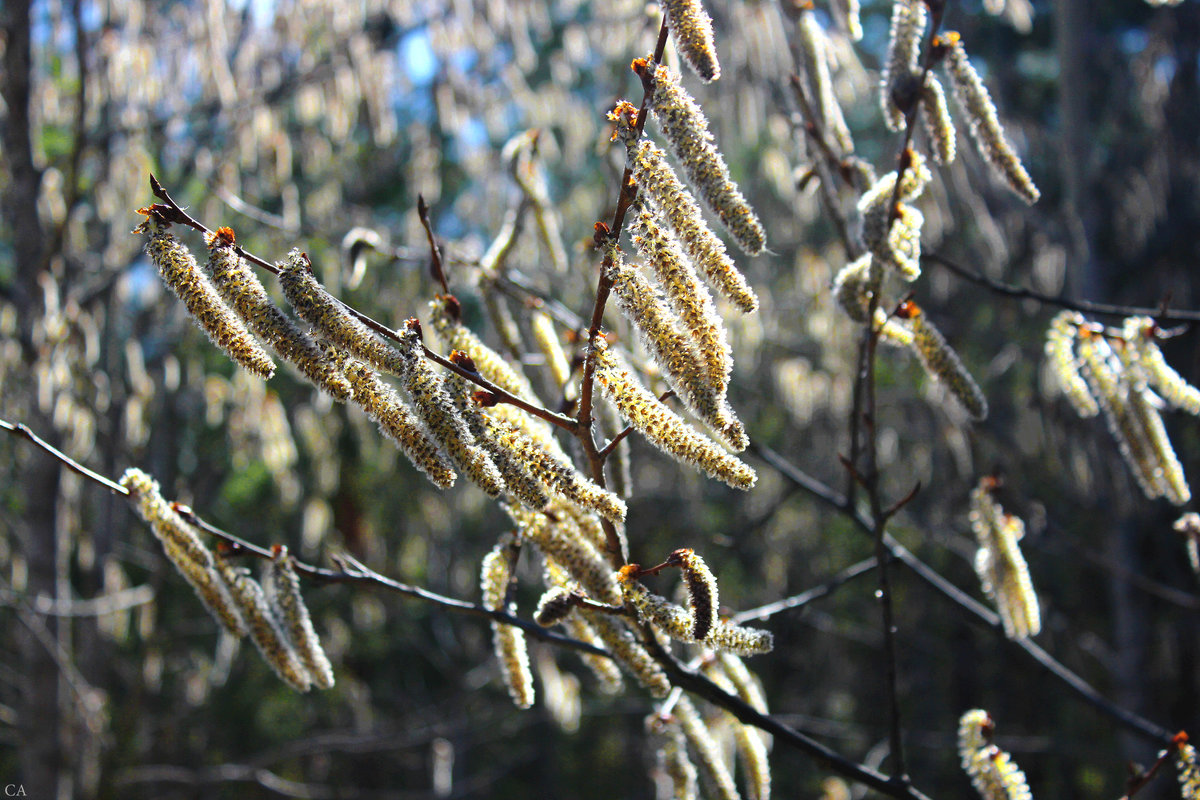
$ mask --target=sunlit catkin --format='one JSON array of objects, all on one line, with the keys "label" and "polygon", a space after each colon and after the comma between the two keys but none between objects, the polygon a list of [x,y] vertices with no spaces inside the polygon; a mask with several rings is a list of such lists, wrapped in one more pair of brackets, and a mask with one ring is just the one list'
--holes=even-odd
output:
[{"label": "sunlit catkin", "polygon": [[579,530],[566,516],[555,514],[555,518],[510,505],[504,508],[517,524],[523,538],[535,544],[544,556],[565,572],[585,590],[590,597],[606,604],[619,604],[621,594],[607,561],[595,544],[580,535]]},{"label": "sunlit catkin", "polygon": [[1023,639],[1036,635],[1040,630],[1040,610],[1025,561],[1017,544],[1024,534],[1024,524],[1019,518],[1005,513],[992,497],[995,481],[991,478],[984,478],[971,494],[970,521],[979,547],[975,559],[975,567],[985,594],[995,602],[1007,636],[1011,639]]},{"label": "sunlit catkin", "polygon": [[267,572],[267,597],[287,637],[310,676],[313,686],[320,689],[331,689],[334,685],[334,675],[332,667],[313,626],[309,612],[300,592],[300,584],[293,560],[286,548],[277,544],[273,550],[273,558]]},{"label": "sunlit catkin", "polygon": [[280,284],[286,298],[297,314],[324,338],[374,367],[394,375],[401,375],[405,367],[399,353],[357,318],[316,279],[308,256],[297,249],[289,251],[286,261],[278,264]]},{"label": "sunlit catkin", "polygon": [[350,388],[346,380],[328,360],[324,358],[318,345],[272,302],[262,284],[235,247],[234,232],[228,228],[221,228],[207,237],[209,256],[205,268],[223,299],[233,308],[253,333],[270,346],[284,359],[298,368],[312,384],[343,403],[349,399]]},{"label": "sunlit catkin", "polygon": [[681,332],[674,317],[653,287],[642,275],[636,266],[628,264],[614,242],[606,251],[605,267],[613,284],[613,292],[619,309],[635,328],[643,345],[683,404],[707,425],[726,445],[735,450],[742,450],[748,444],[744,428],[725,399],[723,388],[711,382],[709,372],[701,362],[695,343]]},{"label": "sunlit catkin", "polygon": [[157,267],[164,282],[183,303],[188,312],[213,343],[244,368],[261,378],[271,378],[275,368],[274,362],[234,313],[225,303],[188,249],[171,234],[167,225],[148,214],[148,219],[136,230],[149,231],[150,235],[144,250]]},{"label": "sunlit catkin", "polygon": [[[725,161],[717,149],[706,118],[699,107],[680,85],[679,76],[664,65],[658,65],[651,74],[654,86],[651,104],[664,136],[702,200],[717,216],[741,248],[750,255],[757,255],[765,247],[765,234],[761,223],[731,178]],[[636,59],[633,67],[641,74],[647,73],[651,66],[643,59]]]},{"label": "sunlit catkin", "polygon": [[696,431],[643,387],[621,363],[602,339],[597,339],[593,346],[596,363],[596,379],[605,397],[616,406],[620,414],[652,444],[680,461],[696,466],[710,476],[721,480],[734,488],[750,489],[758,478],[753,469],[740,460],[721,449],[719,445]]},{"label": "sunlit catkin", "polygon": [[[760,729],[744,724],[727,711],[722,714],[726,724],[732,728],[738,759],[742,767],[744,788],[750,800],[770,800],[771,780],[768,755],[768,740]],[[736,694],[736,688],[722,670],[705,668],[705,673],[716,685],[729,694]]]},{"label": "sunlit catkin", "polygon": [[[920,274],[920,239],[924,218],[918,210],[907,202],[919,196],[932,176],[922,157],[915,150],[906,150],[908,165],[900,180],[900,191],[896,191],[897,172],[885,174],[861,196],[857,205],[861,221],[861,238],[865,247],[876,259],[871,268],[885,266],[893,270],[905,281],[914,281]],[[897,199],[896,206],[892,205],[893,198]]]},{"label": "sunlit catkin", "polygon": [[956,156],[956,132],[947,102],[945,91],[940,80],[932,73],[928,73],[921,95],[924,111],[923,118],[927,135],[930,141],[932,156],[937,163],[944,165],[952,164]]},{"label": "sunlit catkin", "polygon": [[228,591],[246,622],[249,635],[262,656],[282,680],[297,691],[306,692],[311,688],[312,678],[287,638],[279,621],[272,610],[261,585],[250,576],[248,571],[235,567],[225,559],[217,558],[216,566]]},{"label": "sunlit catkin", "polygon": [[528,379],[506,359],[486,344],[461,321],[461,307],[458,300],[452,295],[439,295],[430,305],[430,318],[435,331],[448,350],[461,350],[471,358],[479,374],[498,387],[523,400],[536,403],[536,396]]},{"label": "sunlit catkin", "polygon": [[345,362],[344,373],[353,389],[353,401],[378,424],[382,433],[397,445],[413,465],[423,472],[434,484],[442,488],[448,488],[454,485],[457,475],[441,454],[437,446],[427,435],[414,414],[391,387],[364,363],[350,359]]},{"label": "sunlit catkin", "polygon": [[1157,342],[1159,329],[1154,320],[1148,317],[1130,317],[1124,321],[1123,332],[1147,381],[1167,403],[1192,415],[1200,415],[1200,389],[1190,384],[1173,368],[1166,362]]},{"label": "sunlit catkin", "polygon": [[665,697],[671,691],[671,685],[668,677],[661,667],[638,641],[634,635],[624,623],[607,613],[584,609],[579,611],[592,626],[596,634],[620,665],[644,688],[654,697],[659,698]]},{"label": "sunlit catkin", "polygon": [[562,346],[562,341],[554,322],[548,313],[539,309],[531,313],[530,326],[534,341],[544,358],[551,377],[552,385],[562,392],[570,381],[571,373],[570,362]]},{"label": "sunlit catkin", "polygon": [[819,121],[831,144],[835,146],[840,155],[846,155],[854,152],[854,143],[835,92],[830,72],[827,37],[810,6],[799,11],[798,25],[803,67],[816,109],[820,117]]},{"label": "sunlit catkin", "polygon": [[624,566],[618,573],[623,598],[626,606],[634,609],[641,621],[651,624],[674,640],[692,643],[697,641],[694,635],[695,619],[689,611],[650,591],[637,580],[638,564]]},{"label": "sunlit catkin", "polygon": [[671,553],[666,563],[680,566],[688,594],[689,605],[693,618],[692,636],[698,641],[703,641],[718,622],[719,597],[716,579],[702,557],[689,548],[681,548]]},{"label": "sunlit catkin", "polygon": [[1087,418],[1096,416],[1100,409],[1080,371],[1081,363],[1075,352],[1077,333],[1085,319],[1077,312],[1065,309],[1052,319],[1047,334],[1045,351],[1056,378],[1068,400],[1081,417]]},{"label": "sunlit catkin", "polygon": [[770,653],[774,646],[773,634],[766,630],[736,625],[721,621],[713,627],[704,643],[708,647],[740,656],[750,656]]},{"label": "sunlit catkin", "polygon": [[1200,796],[1200,766],[1197,762],[1195,747],[1189,743],[1187,733],[1180,731],[1174,738],[1176,772],[1183,800],[1197,800]]},{"label": "sunlit catkin", "polygon": [[1032,796],[1023,773],[1013,763],[1009,754],[990,743],[994,724],[987,712],[977,709],[966,712],[960,719],[958,737],[958,749],[962,766],[970,777],[977,792],[983,800],[1031,800]]},{"label": "sunlit catkin", "polygon": [[679,53],[694,73],[705,83],[720,79],[720,68],[715,47],[712,21],[700,0],[664,0],[662,5],[666,15],[667,24],[670,29]]},{"label": "sunlit catkin", "polygon": [[[528,653],[523,631],[511,625],[493,621],[493,646],[501,667],[511,699],[520,708],[530,708],[534,701],[534,688]],[[507,594],[511,575],[511,561],[513,554],[511,542],[501,541],[484,558],[481,569],[482,604],[488,610],[508,610]]]},{"label": "sunlit catkin", "polygon": [[646,137],[637,137],[635,124],[637,109],[628,103],[620,103],[608,117],[617,122],[617,136],[624,141],[628,149],[628,160],[633,172],[634,181],[651,206],[665,218],[693,263],[705,276],[710,286],[733,303],[741,312],[750,313],[758,308],[758,300],[743,274],[738,269],[721,241],[706,223],[695,198],[667,162],[665,152]]},{"label": "sunlit catkin", "polygon": [[920,82],[918,65],[921,43],[927,24],[928,14],[923,0],[893,0],[891,22],[887,50],[881,75],[881,103],[885,122],[890,130],[901,131],[905,125],[905,116],[914,97],[914,86]]},{"label": "sunlit catkin", "polygon": [[679,720],[685,736],[696,759],[698,768],[705,777],[705,784],[715,798],[722,800],[740,800],[740,796],[719,747],[713,737],[699,712],[686,695],[680,695],[672,712]]},{"label": "sunlit catkin", "polygon": [[980,77],[970,62],[958,32],[949,31],[937,36],[934,46],[945,50],[944,64],[956,98],[968,120],[971,135],[982,155],[1026,203],[1034,204],[1041,195],[1006,138],[998,117],[996,107]]},{"label": "sunlit catkin", "polygon": [[906,301],[899,308],[897,316],[908,321],[913,333],[913,346],[928,374],[943,384],[975,421],[987,419],[988,411],[987,401],[978,385],[943,336],[926,318],[922,310],[914,302]]},{"label": "sunlit catkin", "polygon": [[159,484],[151,476],[137,468],[129,468],[122,477],[119,483],[127,489],[139,516],[147,523],[164,548],[164,552],[175,567],[193,588],[213,617],[228,631],[237,636],[244,635],[246,630],[242,617],[215,571],[213,554],[200,539],[196,532],[161,495]]},{"label": "sunlit catkin", "polygon": [[653,743],[657,745],[656,757],[659,771],[669,784],[671,797],[675,800],[698,800],[698,773],[687,752],[687,741],[678,718],[670,715],[655,713],[646,720],[646,727]]}]

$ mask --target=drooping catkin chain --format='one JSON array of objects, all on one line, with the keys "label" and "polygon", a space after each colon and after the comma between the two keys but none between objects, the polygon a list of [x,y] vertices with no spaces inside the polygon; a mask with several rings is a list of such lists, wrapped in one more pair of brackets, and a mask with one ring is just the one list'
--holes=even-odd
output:
[{"label": "drooping catkin chain", "polygon": [[1152,386],[1167,403],[1192,415],[1200,415],[1200,389],[1190,384],[1173,368],[1167,364],[1157,341],[1160,330],[1154,320],[1149,317],[1128,317],[1123,323],[1123,336],[1131,347],[1133,357],[1148,384]]},{"label": "drooping catkin chain", "polygon": [[[906,151],[907,168],[900,179],[899,193],[896,189],[897,173],[893,171],[883,176],[863,194],[857,205],[861,221],[861,236],[864,246],[875,258],[871,267],[888,267],[906,281],[914,281],[920,274],[920,237],[924,219],[922,214],[906,201],[917,199],[933,176],[919,153],[911,149]],[[897,199],[896,207],[892,206],[893,198]]]},{"label": "drooping catkin chain", "polygon": [[[742,767],[744,788],[750,800],[770,800],[771,778],[768,755],[768,743],[761,730],[745,724],[726,711],[720,714],[723,723],[732,729],[738,760]],[[732,681],[721,671],[717,670],[706,670],[709,679],[723,690],[731,694],[736,694],[736,689]]]},{"label": "drooping catkin chain", "polygon": [[[516,706],[523,709],[531,707],[534,701],[534,688],[527,647],[523,631],[515,626],[492,621],[493,645],[511,698]],[[481,570],[482,604],[489,610],[510,610],[507,595],[510,579],[513,541],[507,535],[484,557]]]},{"label": "drooping catkin chain", "polygon": [[1006,137],[998,117],[997,110],[980,76],[971,64],[958,32],[948,31],[937,36],[933,46],[944,53],[944,63],[955,97],[968,119],[971,136],[981,154],[1015,192],[1028,204],[1036,203],[1041,195]]},{"label": "drooping catkin chain", "polygon": [[1032,796],[1023,773],[1012,761],[1010,756],[990,742],[995,724],[985,710],[975,709],[965,713],[960,719],[958,735],[958,748],[962,766],[970,777],[975,788],[983,800],[1031,800]]},{"label": "drooping catkin chain", "polygon": [[721,751],[704,720],[687,695],[680,695],[672,712],[679,720],[685,736],[696,759],[699,769],[705,778],[704,783],[718,800],[740,800],[740,795],[723,757]]},{"label": "drooping catkin chain", "polygon": [[952,164],[956,157],[957,136],[946,98],[946,94],[941,82],[934,73],[928,73],[921,94],[924,111],[923,118],[926,132],[931,143],[931,152],[935,162],[944,165]]},{"label": "drooping catkin chain", "polygon": [[666,453],[683,462],[697,467],[711,477],[718,478],[734,488],[750,489],[757,480],[757,475],[751,467],[723,450],[716,443],[699,433],[642,386],[600,338],[593,345],[597,368],[596,379],[604,396],[617,407],[620,414],[651,443]]},{"label": "drooping catkin chain", "polygon": [[310,676],[314,687],[320,689],[331,689],[335,682],[333,670],[313,626],[309,612],[300,592],[300,584],[293,560],[284,546],[276,545],[273,549],[273,557],[267,572],[267,596],[269,604],[282,624],[284,632]]},{"label": "drooping catkin chain", "polygon": [[669,224],[685,251],[713,288],[746,314],[758,308],[758,300],[743,274],[738,269],[721,241],[706,223],[695,198],[668,164],[665,152],[646,137],[636,135],[636,107],[623,101],[609,115],[609,119],[617,123],[616,136],[626,144],[634,181],[649,203]]},{"label": "drooping catkin chain", "polygon": [[956,352],[952,349],[940,332],[926,318],[921,308],[911,301],[904,301],[897,312],[897,316],[908,321],[913,334],[913,348],[928,373],[945,386],[967,412],[973,420],[980,421],[986,419],[988,412],[987,400],[978,385],[962,363]]},{"label": "drooping catkin chain", "polygon": [[178,297],[197,324],[209,337],[212,342],[243,368],[264,379],[269,378],[274,374],[275,366],[269,355],[255,339],[230,307],[226,305],[208,277],[203,273],[188,248],[171,234],[169,223],[161,221],[151,207],[139,211],[148,217],[134,231],[150,234],[144,250],[157,267],[162,280]]},{"label": "drooping catkin chain", "polygon": [[694,73],[707,84],[720,78],[720,67],[715,46],[712,21],[700,0],[664,0],[662,5],[666,15],[666,22],[672,34],[679,53]]},{"label": "drooping catkin chain", "polygon": [[996,479],[985,477],[971,493],[970,521],[979,547],[975,559],[975,567],[985,594],[995,602],[1007,636],[1011,639],[1025,639],[1038,634],[1041,626],[1039,605],[1025,560],[1017,544],[1024,534],[1024,524],[1019,518],[1005,513],[992,496]]},{"label": "drooping catkin chain", "polygon": [[701,363],[694,344],[679,328],[673,315],[652,286],[635,266],[628,264],[614,242],[606,246],[605,265],[613,284],[613,291],[619,310],[634,326],[644,347],[684,405],[707,425],[731,449],[742,450],[747,444],[744,428],[717,387],[709,381],[709,374]]},{"label": "drooping catkin chain", "polygon": [[714,212],[741,248],[750,255],[757,255],[765,246],[765,234],[761,223],[730,176],[726,162],[717,149],[706,118],[700,108],[681,86],[678,75],[663,64],[652,69],[646,59],[636,59],[632,66],[644,79],[654,81],[651,105],[664,136],[705,205]]},{"label": "drooping catkin chain", "polygon": [[221,296],[237,313],[255,335],[270,346],[284,359],[295,366],[315,386],[342,403],[350,397],[350,388],[346,380],[323,355],[321,348],[272,302],[262,284],[249,266],[236,250],[234,231],[229,228],[220,228],[208,236],[209,257],[204,268]]},{"label": "drooping catkin chain", "polygon": [[803,58],[801,63],[819,115],[822,129],[843,157],[854,152],[855,146],[834,89],[829,67],[828,37],[818,21],[811,7],[804,7],[799,11],[798,18],[799,41]]},{"label": "drooping catkin chain", "polygon": [[928,23],[928,13],[923,0],[893,0],[891,20],[887,50],[881,75],[881,104],[884,118],[888,128],[893,131],[904,130],[907,105],[913,99],[914,87],[920,80],[918,67],[921,43]]},{"label": "drooping catkin chain", "polygon": [[1101,410],[1080,371],[1081,363],[1075,352],[1075,345],[1079,329],[1085,324],[1084,318],[1077,312],[1065,309],[1052,319],[1047,334],[1045,352],[1055,375],[1065,395],[1080,417],[1087,418],[1096,416]]},{"label": "drooping catkin chain", "polygon": [[1151,460],[1150,466],[1156,473],[1162,496],[1175,505],[1182,506],[1190,500],[1190,491],[1180,462],[1168,437],[1160,410],[1161,400],[1149,389],[1146,371],[1135,347],[1127,339],[1116,342],[1116,352],[1122,368],[1122,379],[1127,387],[1127,406],[1133,426],[1140,432],[1139,437],[1145,445]]}]

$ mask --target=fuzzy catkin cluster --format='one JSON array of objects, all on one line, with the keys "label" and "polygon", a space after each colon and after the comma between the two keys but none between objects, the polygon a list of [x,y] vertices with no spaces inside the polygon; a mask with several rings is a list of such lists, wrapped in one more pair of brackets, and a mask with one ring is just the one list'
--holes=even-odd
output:
[{"label": "fuzzy catkin cluster", "polygon": [[[511,625],[492,621],[493,646],[501,667],[512,701],[520,708],[530,708],[534,701],[534,690],[528,652],[523,631]],[[488,610],[512,610],[507,598],[511,575],[511,561],[515,554],[512,541],[502,540],[485,556],[481,568],[482,603]]]},{"label": "fuzzy catkin cluster", "polygon": [[1038,634],[1041,625],[1039,605],[1024,558],[1017,544],[1024,534],[1024,524],[1019,518],[1005,513],[992,496],[996,480],[985,477],[970,495],[970,521],[979,547],[975,560],[975,567],[985,594],[995,602],[1007,636],[1011,639],[1024,639]]},{"label": "fuzzy catkin cluster", "polygon": [[700,0],[664,0],[662,6],[678,51],[693,72],[706,83],[720,79],[720,68],[715,46],[712,21]]},{"label": "fuzzy catkin cluster", "polygon": [[1186,733],[1181,732],[1175,736],[1175,746],[1176,750],[1175,759],[1176,771],[1181,793],[1182,800],[1197,800],[1200,796],[1200,766],[1197,762],[1195,747],[1189,743]]},{"label": "fuzzy catkin cluster", "polygon": [[928,13],[923,0],[893,0],[887,51],[881,76],[881,101],[884,118],[889,130],[902,131],[905,126],[905,118],[913,100],[914,88],[920,81],[919,61],[921,42],[928,23]]},{"label": "fuzzy catkin cluster", "polygon": [[1163,402],[1193,414],[1200,413],[1200,393],[1167,364],[1156,342],[1161,331],[1149,317],[1128,317],[1120,331],[1108,331],[1073,312],[1062,312],[1052,320],[1047,337],[1046,350],[1049,362],[1073,407],[1083,418],[1102,412],[1121,454],[1147,498],[1164,497],[1175,505],[1185,505],[1192,497],[1181,464],[1168,437],[1160,410]]},{"label": "fuzzy catkin cluster", "polygon": [[801,8],[798,15],[799,40],[802,56],[801,63],[809,93],[813,99],[814,111],[820,118],[821,127],[841,155],[854,153],[855,146],[836,95],[830,72],[830,59],[828,38],[811,8]]},{"label": "fuzzy catkin cluster", "polygon": [[987,712],[979,709],[966,712],[960,719],[958,737],[958,748],[962,766],[971,778],[974,787],[983,800],[1031,800],[1032,796],[1023,773],[1012,761],[1009,755],[990,742],[994,724]]}]

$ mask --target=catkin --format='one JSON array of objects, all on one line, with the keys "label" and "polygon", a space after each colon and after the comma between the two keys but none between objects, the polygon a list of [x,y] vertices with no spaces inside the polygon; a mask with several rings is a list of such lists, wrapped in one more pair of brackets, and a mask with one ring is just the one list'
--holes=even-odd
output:
[{"label": "catkin", "polygon": [[331,689],[335,682],[333,670],[313,626],[308,609],[301,596],[299,580],[293,561],[286,547],[276,545],[271,563],[267,573],[267,595],[269,604],[275,612],[289,641],[307,670],[315,687],[321,689]]},{"label": "catkin", "polygon": [[995,602],[1007,637],[1018,640],[1037,635],[1040,630],[1040,610],[1025,560],[1017,544],[1024,534],[1024,524],[1019,518],[1005,513],[991,495],[994,479],[986,478],[971,493],[970,521],[979,547],[975,560],[975,569],[981,581],[984,593]]},{"label": "catkin", "polygon": [[350,388],[346,380],[322,354],[320,347],[271,301],[263,285],[236,249],[233,231],[228,228],[221,228],[208,237],[209,257],[204,268],[222,297],[233,308],[253,333],[270,346],[284,359],[298,368],[311,383],[340,402],[346,402],[350,395]]},{"label": "catkin", "polygon": [[1032,796],[1023,773],[1012,761],[1010,755],[989,742],[995,725],[989,715],[983,710],[975,709],[964,714],[959,721],[958,748],[963,768],[971,778],[973,785],[983,800],[1031,800]]},{"label": "catkin", "polygon": [[[534,701],[534,688],[528,653],[523,631],[511,625],[492,621],[494,651],[499,661],[511,699],[519,708],[526,709],[532,706]],[[509,609],[506,597],[511,576],[512,544],[502,539],[484,558],[481,569],[482,604],[489,610]]]},{"label": "catkin", "polygon": [[[714,212],[741,248],[749,255],[757,255],[765,247],[765,235],[761,223],[731,178],[725,161],[717,149],[702,110],[680,85],[679,76],[664,65],[658,65],[653,72],[654,91],[651,98],[651,105],[669,146],[682,165],[689,180],[709,209]],[[651,68],[643,58],[634,61],[635,68],[642,74]]]},{"label": "catkin", "polygon": [[689,611],[650,591],[637,580],[638,565],[627,565],[618,572],[619,580],[625,605],[634,609],[641,621],[649,623],[675,640],[691,643],[695,643],[695,619]]},{"label": "catkin", "polygon": [[970,62],[958,32],[949,31],[937,36],[935,46],[945,50],[945,65],[956,99],[970,123],[969,129],[979,151],[994,169],[998,171],[1010,187],[1029,205],[1038,201],[1040,193],[1005,136],[994,104],[978,73]]},{"label": "catkin", "polygon": [[656,756],[659,770],[670,783],[672,800],[695,800],[699,797],[697,784],[698,776],[696,768],[689,758],[687,751],[687,741],[678,718],[662,714],[655,714],[646,719],[647,730],[658,747]]},{"label": "catkin", "polygon": [[680,55],[696,75],[707,84],[720,78],[720,67],[715,47],[712,21],[700,0],[663,0],[662,5],[666,15],[666,20]]},{"label": "catkin", "polygon": [[856,42],[861,40],[863,36],[863,31],[860,18],[860,0],[836,0],[830,4],[834,15],[845,30],[851,40]]},{"label": "catkin", "polygon": [[[743,781],[747,794],[751,800],[770,800],[771,780],[768,756],[768,740],[762,731],[749,725],[744,724],[730,713],[726,712],[721,715],[732,730],[739,761],[743,770]],[[714,683],[729,694],[736,694],[736,688],[720,669],[712,670],[706,668],[705,672]]]},{"label": "catkin", "polygon": [[710,376],[698,356],[695,345],[679,330],[674,318],[655,290],[636,267],[627,263],[614,242],[606,253],[605,264],[613,283],[613,291],[618,307],[634,326],[644,347],[685,406],[708,426],[725,445],[735,450],[742,450],[748,444],[744,428],[733,412],[719,387],[710,382]]},{"label": "catkin", "polygon": [[161,495],[159,484],[151,476],[137,468],[129,468],[122,477],[119,484],[127,489],[139,516],[148,524],[171,562],[192,587],[211,614],[225,629],[236,636],[243,636],[246,631],[244,621],[216,572],[212,553],[200,539],[196,532]]},{"label": "catkin", "polygon": [[854,153],[855,146],[834,89],[834,85],[830,75],[827,37],[811,8],[804,8],[799,13],[799,41],[803,57],[802,63],[820,120],[821,126],[842,156]]},{"label": "catkin", "polygon": [[620,414],[627,420],[651,443],[666,453],[681,461],[698,467],[711,477],[718,478],[734,488],[750,489],[758,479],[754,470],[739,459],[722,450],[717,444],[697,432],[636,381],[602,339],[597,339],[593,346],[596,363],[596,379],[605,397],[616,406]]},{"label": "catkin", "polygon": [[1154,387],[1162,398],[1172,406],[1193,415],[1200,415],[1200,389],[1188,383],[1177,371],[1167,364],[1157,342],[1158,327],[1152,318],[1146,317],[1130,317],[1124,321],[1123,332],[1126,340],[1131,345],[1136,361],[1149,384]]},{"label": "catkin", "polygon": [[[872,271],[881,266],[891,267],[903,280],[914,281],[920,274],[920,236],[924,218],[917,209],[906,202],[919,196],[933,176],[918,153],[910,149],[907,153],[910,161],[901,178],[899,192],[896,191],[897,172],[885,174],[862,195],[857,205],[861,221],[861,238],[865,247],[876,258],[871,264]],[[892,206],[893,198],[897,199],[897,206]]]},{"label": "catkin", "polygon": [[212,342],[243,368],[264,379],[269,378],[274,374],[275,365],[271,358],[222,299],[189,250],[170,233],[168,226],[149,215],[146,221],[138,230],[151,232],[144,250],[157,267],[164,282],[178,297],[197,324],[209,337]]},{"label": "catkin", "polygon": [[486,344],[473,332],[461,322],[461,309],[458,299],[451,295],[439,295],[430,305],[430,319],[437,334],[448,350],[461,350],[471,358],[478,373],[494,385],[527,402],[536,402],[537,398],[528,379],[505,358]]},{"label": "catkin", "polygon": [[571,367],[555,325],[549,314],[541,310],[535,310],[531,315],[530,326],[534,341],[544,357],[551,376],[553,386],[561,392],[566,389],[571,377]]},{"label": "catkin", "polygon": [[1173,529],[1185,537],[1185,545],[1191,567],[1194,573],[1200,574],[1200,515],[1195,512],[1187,512],[1173,523]]},{"label": "catkin", "polygon": [[720,749],[700,714],[686,695],[680,695],[672,712],[679,720],[688,743],[697,760],[699,770],[704,774],[706,786],[712,791],[712,796],[721,800],[740,800],[740,795],[726,765]]},{"label": "catkin", "polygon": [[1081,364],[1075,353],[1075,343],[1078,329],[1084,324],[1084,318],[1077,312],[1065,309],[1052,319],[1048,330],[1045,351],[1055,375],[1065,395],[1078,414],[1085,419],[1096,416],[1100,409],[1085,380],[1080,372]]},{"label": "catkin", "polygon": [[677,564],[681,567],[689,599],[689,605],[693,619],[692,637],[698,641],[703,641],[714,626],[718,623],[719,597],[716,579],[702,557],[689,548],[682,548],[673,552],[668,559],[668,564]]},{"label": "catkin", "polygon": [[404,362],[398,352],[358,319],[316,279],[307,255],[293,248],[285,261],[278,264],[280,284],[286,298],[300,318],[312,326],[322,337],[376,368],[399,377],[405,369]]},{"label": "catkin", "polygon": [[621,596],[619,587],[607,562],[595,544],[579,534],[578,528],[570,523],[566,515],[556,514],[553,520],[546,515],[528,511],[522,508],[506,505],[505,510],[518,526],[522,536],[537,546],[543,555],[563,570],[593,598],[601,602],[614,605],[619,604]]},{"label": "catkin", "polygon": [[940,332],[928,321],[920,308],[909,300],[899,308],[898,316],[908,321],[913,333],[913,349],[918,355],[927,373],[943,384],[965,409],[973,420],[980,421],[986,419],[988,412],[987,401],[980,388]]},{"label": "catkin", "polygon": [[582,613],[606,648],[626,671],[655,698],[665,697],[671,691],[671,684],[665,672],[638,641],[625,624],[604,612],[582,609]]},{"label": "catkin", "polygon": [[356,360],[347,360],[343,371],[353,390],[353,401],[379,425],[380,431],[397,445],[413,465],[423,472],[434,484],[442,488],[450,488],[456,481],[457,475],[440,453],[437,446],[425,433],[411,410],[389,386],[368,366]]},{"label": "catkin", "polygon": [[722,621],[713,627],[704,643],[708,647],[743,657],[770,653],[774,646],[773,635],[765,630],[735,625]]},{"label": "catkin", "polygon": [[893,0],[891,20],[887,50],[881,75],[881,106],[887,127],[894,132],[904,130],[908,104],[912,99],[912,85],[919,81],[919,70],[918,65],[921,43],[927,24],[928,14],[923,0]]},{"label": "catkin", "polygon": [[1181,732],[1175,736],[1176,757],[1175,762],[1182,800],[1197,800],[1200,796],[1200,766],[1197,762],[1195,747],[1189,743],[1186,733]]},{"label": "catkin", "polygon": [[928,73],[921,95],[925,112],[923,116],[926,132],[930,141],[933,158],[938,164],[949,165],[955,160],[957,143],[955,129],[948,105],[944,88],[936,75]]},{"label": "catkin", "polygon": [[644,194],[648,203],[667,221],[695,266],[705,275],[709,285],[729,300],[741,311],[749,314],[758,308],[758,300],[743,274],[738,269],[721,241],[706,223],[695,198],[667,162],[665,152],[647,138],[636,136],[635,118],[637,111],[631,104],[621,102],[610,116],[617,124],[617,135],[626,145],[635,183]]}]

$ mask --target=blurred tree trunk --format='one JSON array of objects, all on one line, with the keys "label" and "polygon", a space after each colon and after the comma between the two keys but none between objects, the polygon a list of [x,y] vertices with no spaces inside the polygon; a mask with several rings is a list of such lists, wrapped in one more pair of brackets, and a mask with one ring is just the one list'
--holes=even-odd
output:
[{"label": "blurred tree trunk", "polygon": [[1090,80],[1094,75],[1090,66],[1089,45],[1094,10],[1088,0],[1055,0],[1055,34],[1059,68],[1058,99],[1061,133],[1060,167],[1064,189],[1064,221],[1068,236],[1068,262],[1064,292],[1069,296],[1100,299],[1103,277],[1098,275],[1092,249],[1096,227],[1097,208],[1092,198],[1090,169],[1092,128],[1095,121],[1089,104]]},{"label": "blurred tree trunk", "polygon": [[[16,280],[12,289],[21,317],[20,330],[33,331],[42,307],[38,282],[47,262],[37,205],[42,175],[34,162],[30,108],[32,80],[31,3],[26,0],[5,0],[3,5],[4,65],[0,86],[6,110],[3,128],[5,163],[3,206],[11,231]],[[59,785],[66,773],[60,741],[60,673],[53,650],[57,645],[57,620],[48,616],[40,618],[26,617],[26,624],[14,626],[23,685],[18,706],[21,774],[18,780],[29,797],[57,798],[70,791],[69,784]],[[57,555],[55,515],[59,480],[59,465],[28,448],[21,455],[27,508],[16,524],[20,552],[25,556],[28,573],[25,596],[55,596]],[[36,430],[49,433],[52,429],[46,416],[31,407],[27,422]],[[31,366],[37,354],[28,348],[25,355]]]}]

